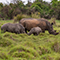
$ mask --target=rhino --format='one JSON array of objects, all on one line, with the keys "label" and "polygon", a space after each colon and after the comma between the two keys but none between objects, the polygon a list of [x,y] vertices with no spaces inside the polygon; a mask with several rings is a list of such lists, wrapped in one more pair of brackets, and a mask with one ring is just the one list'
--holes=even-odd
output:
[{"label": "rhino", "polygon": [[22,24],[17,23],[11,24],[13,23],[5,23],[7,24],[3,24],[1,27],[1,31],[6,32],[6,31],[8,32],[17,33],[15,34],[25,33],[25,29]]},{"label": "rhino", "polygon": [[27,34],[29,35],[33,34],[34,35],[39,35],[42,31],[40,27],[35,27],[31,29]]},{"label": "rhino", "polygon": [[45,33],[46,29],[50,34],[56,35],[60,33],[58,32],[57,34],[56,32],[53,28],[52,24],[53,26],[53,23],[51,23],[46,19],[41,19],[29,18],[25,18],[25,21],[23,17],[23,19],[21,19],[19,23],[23,25],[25,28],[25,30],[26,34],[28,30],[29,32],[32,28],[36,27],[40,27],[41,28],[43,33]]}]

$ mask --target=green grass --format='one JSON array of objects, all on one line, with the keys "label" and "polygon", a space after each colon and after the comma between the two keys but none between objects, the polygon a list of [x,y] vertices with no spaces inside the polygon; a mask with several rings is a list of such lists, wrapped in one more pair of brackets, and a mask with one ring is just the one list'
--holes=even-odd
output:
[{"label": "green grass", "polygon": [[[29,36],[26,34],[17,34],[8,32],[4,33],[1,33],[1,26],[6,23],[13,23],[13,20],[3,20],[5,21],[1,20],[0,23],[0,60],[60,60],[60,34],[56,35],[49,34],[47,30],[45,33],[41,33],[37,36],[34,36],[33,34]],[[57,26],[53,26],[55,31],[56,29],[58,33],[59,30],[60,32],[60,21],[56,20],[57,24]]]}]

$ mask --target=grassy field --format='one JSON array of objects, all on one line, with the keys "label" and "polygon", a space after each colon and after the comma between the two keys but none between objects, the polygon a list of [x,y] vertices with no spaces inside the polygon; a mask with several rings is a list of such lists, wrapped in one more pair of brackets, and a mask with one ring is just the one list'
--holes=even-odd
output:
[{"label": "grassy field", "polygon": [[[1,26],[6,23],[10,23],[8,22],[13,23],[13,20],[9,21],[11,20],[5,20],[7,21],[3,20],[5,21],[1,20],[0,23],[0,60],[60,60],[60,34],[56,35],[49,34],[47,30],[45,33],[42,33],[37,36],[32,35],[28,36],[27,34],[17,34],[8,32],[4,33],[1,33]],[[58,33],[59,30],[60,32],[60,21],[56,20],[57,26],[53,26],[55,31],[56,29]]]}]

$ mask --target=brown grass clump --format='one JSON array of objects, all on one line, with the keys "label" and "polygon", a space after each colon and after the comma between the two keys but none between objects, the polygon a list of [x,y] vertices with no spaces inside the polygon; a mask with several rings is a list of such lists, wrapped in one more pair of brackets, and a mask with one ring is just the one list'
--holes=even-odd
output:
[{"label": "brown grass clump", "polygon": [[49,48],[39,46],[40,54],[40,55],[48,53],[51,53],[50,49],[47,49]]},{"label": "brown grass clump", "polygon": [[52,45],[52,49],[56,52],[60,52],[60,46],[58,42],[56,42]]},{"label": "brown grass clump", "polygon": [[0,52],[0,58],[2,59],[6,58],[4,59],[8,59],[8,56],[5,52],[1,51]]}]

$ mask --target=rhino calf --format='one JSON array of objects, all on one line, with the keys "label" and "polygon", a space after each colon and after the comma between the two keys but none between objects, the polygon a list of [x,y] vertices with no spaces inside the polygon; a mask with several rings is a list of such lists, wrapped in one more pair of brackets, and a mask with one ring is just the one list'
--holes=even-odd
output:
[{"label": "rhino calf", "polygon": [[16,23],[12,24],[13,23],[8,23],[1,26],[1,32],[3,29],[3,32],[7,32],[6,31],[18,34],[23,33],[25,33],[25,28],[20,24]]},{"label": "rhino calf", "polygon": [[39,32],[43,32],[42,31],[40,27],[35,27],[31,29],[27,34],[29,35],[34,34],[32,35],[37,35],[41,33]]}]

